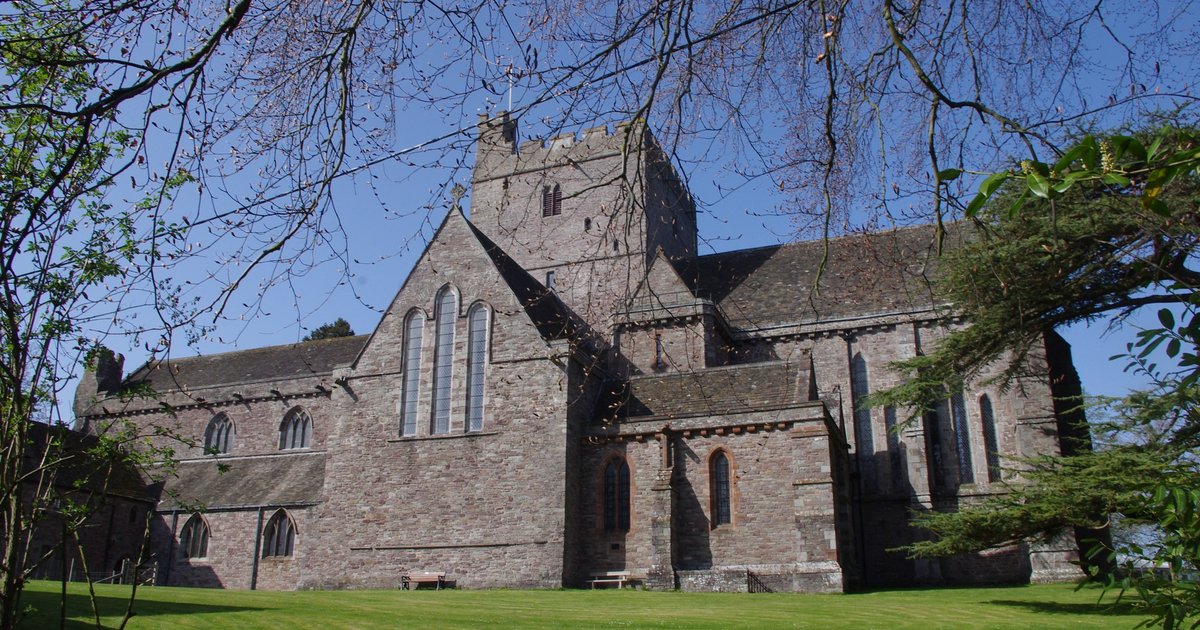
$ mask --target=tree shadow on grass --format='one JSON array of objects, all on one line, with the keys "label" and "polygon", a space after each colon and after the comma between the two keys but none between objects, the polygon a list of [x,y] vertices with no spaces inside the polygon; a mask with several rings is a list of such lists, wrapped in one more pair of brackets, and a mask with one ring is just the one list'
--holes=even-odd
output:
[{"label": "tree shadow on grass", "polygon": [[1135,607],[1130,603],[1123,602],[1117,603],[1108,602],[1094,603],[1067,603],[1021,600],[991,600],[986,602],[993,605],[1023,608],[1031,612],[1051,614],[1111,615],[1124,616],[1145,616],[1146,612]]},{"label": "tree shadow on grass", "polygon": [[[27,591],[22,594],[22,607],[29,611],[18,624],[17,628],[58,628],[60,623],[60,609],[61,597],[60,593],[41,591]],[[257,607],[204,604],[189,602],[170,602],[158,600],[145,600],[138,598],[132,606],[136,617],[146,617],[158,615],[189,615],[211,613],[225,613],[266,609]],[[91,605],[87,593],[68,593],[66,605],[67,617],[65,628],[75,630],[95,627]],[[96,600],[105,627],[116,627],[128,606],[128,598],[98,594]]]}]

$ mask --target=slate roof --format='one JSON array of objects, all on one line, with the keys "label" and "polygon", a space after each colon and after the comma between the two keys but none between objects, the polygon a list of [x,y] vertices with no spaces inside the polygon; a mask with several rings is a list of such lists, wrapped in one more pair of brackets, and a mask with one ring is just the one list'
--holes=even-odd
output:
[{"label": "slate roof", "polygon": [[544,339],[549,340],[576,338],[582,334],[585,327],[582,322],[556,294],[548,289],[506,254],[503,250],[467,220],[467,224],[483,246],[496,268]]},{"label": "slate roof", "polygon": [[[819,293],[812,291],[826,243],[820,240],[701,256],[681,274],[695,289],[698,296],[717,302],[733,329],[752,330],[791,324],[803,324],[930,309],[942,304],[932,293],[933,261],[935,253],[934,227],[930,225],[866,235],[856,235],[830,239],[828,257],[821,279]],[[944,243],[951,247],[962,238],[963,230],[951,225]]]},{"label": "slate roof", "polygon": [[145,383],[158,392],[180,389],[182,385],[192,390],[212,386],[299,378],[329,374],[337,366],[349,364],[356,356],[368,339],[367,335],[319,340],[194,357],[171,359],[167,361],[150,361],[128,376],[126,386]]},{"label": "slate roof", "polygon": [[153,501],[155,488],[134,466],[111,462],[95,456],[89,451],[99,443],[98,437],[76,431],[63,426],[51,426],[35,422],[29,426],[27,443],[23,453],[23,462],[26,473],[31,473],[41,465],[47,442],[51,437],[60,440],[61,451],[56,451],[56,455],[64,458],[61,465],[54,468],[53,484],[64,491],[86,490],[148,502]]},{"label": "slate roof", "polygon": [[816,394],[809,361],[805,358],[798,362],[779,362],[734,365],[689,372],[633,377],[627,381],[612,384],[607,395],[601,398],[598,418],[603,422],[727,415],[769,409],[783,408],[814,400]]},{"label": "slate roof", "polygon": [[[324,453],[298,453],[246,458],[194,460],[178,464],[178,477],[167,480],[159,510],[202,508],[209,510],[224,508],[314,504],[318,502],[324,483],[326,457]],[[226,468],[223,473],[218,462]]]}]

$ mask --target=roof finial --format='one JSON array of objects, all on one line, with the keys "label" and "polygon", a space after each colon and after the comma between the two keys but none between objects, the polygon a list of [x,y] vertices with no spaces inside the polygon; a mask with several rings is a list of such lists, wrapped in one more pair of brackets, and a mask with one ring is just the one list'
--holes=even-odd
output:
[{"label": "roof finial", "polygon": [[466,189],[460,183],[456,183],[451,189],[450,194],[452,201],[451,210],[461,211],[460,199],[466,194]]}]

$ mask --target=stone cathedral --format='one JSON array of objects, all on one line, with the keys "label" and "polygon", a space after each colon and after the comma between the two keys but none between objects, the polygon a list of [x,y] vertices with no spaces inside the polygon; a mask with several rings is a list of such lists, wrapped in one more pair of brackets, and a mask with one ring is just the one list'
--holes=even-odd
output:
[{"label": "stone cathedral", "polygon": [[[822,591],[898,585],[1026,582],[1079,576],[1074,540],[936,560],[911,560],[891,549],[924,535],[908,525],[912,512],[950,508],[994,493],[1015,457],[1063,451],[1077,421],[1055,401],[1081,393],[1066,342],[1051,332],[1033,359],[1037,373],[1008,390],[972,384],[911,424],[908,410],[865,407],[866,394],[898,383],[887,364],[928,349],[959,320],[931,288],[935,260],[930,227],[703,255],[698,252],[695,205],[680,177],[643,124],[603,126],[541,140],[519,141],[516,120],[503,114],[480,120],[469,213],[452,207],[371,334],[149,363],[124,375],[120,357],[103,357],[85,377],[75,398],[76,428],[98,434],[116,420],[170,427],[196,439],[152,503],[152,559],[159,584],[246,588],[394,588],[410,572],[439,572],[463,588],[586,586],[592,576],[618,571],[652,589]],[[119,397],[126,388],[150,386],[154,399]],[[115,549],[90,564],[101,566],[123,559]]]}]

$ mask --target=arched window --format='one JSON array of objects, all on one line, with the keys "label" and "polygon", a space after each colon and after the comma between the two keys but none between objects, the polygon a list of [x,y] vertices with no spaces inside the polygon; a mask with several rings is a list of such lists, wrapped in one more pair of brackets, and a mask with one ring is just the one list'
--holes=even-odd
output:
[{"label": "arched window", "polygon": [[403,360],[404,372],[401,408],[401,436],[415,435],[417,428],[417,404],[419,393],[422,335],[424,320],[424,315],[417,310],[407,318],[403,343]]},{"label": "arched window", "polygon": [[262,551],[262,558],[293,556],[295,536],[295,525],[285,510],[279,509],[270,519],[263,530]]},{"label": "arched window", "polygon": [[311,417],[302,409],[297,407],[290,410],[285,416],[280,426],[279,449],[284,450],[289,449],[308,448],[310,444],[312,429]]},{"label": "arched window", "polygon": [[542,195],[543,217],[557,216],[561,214],[562,208],[562,193],[560,185],[556,184],[543,187]]},{"label": "arched window", "polygon": [[967,416],[963,394],[959,391],[951,397],[951,409],[954,432],[960,484],[968,484],[975,483]]},{"label": "arched window", "polygon": [[449,432],[451,393],[451,377],[453,361],[454,331],[456,316],[456,295],[451,289],[445,288],[439,294],[436,307],[436,339],[434,359],[432,403],[432,423],[431,434],[444,434]]},{"label": "arched window", "polygon": [[612,459],[606,466],[604,472],[604,531],[609,532],[627,532],[630,527],[630,484],[628,463],[623,459]]},{"label": "arched window", "polygon": [[205,432],[204,442],[206,453],[227,453],[231,452],[235,434],[233,422],[223,413],[219,413],[210,420]]},{"label": "arched window", "polygon": [[194,513],[185,524],[180,535],[180,547],[185,558],[196,559],[206,558],[209,535],[209,528],[200,513]]},{"label": "arched window", "polygon": [[711,504],[711,527],[732,523],[732,510],[730,464],[729,458],[725,451],[719,450],[710,458]]},{"label": "arched window", "polygon": [[487,361],[488,337],[488,308],[481,304],[474,304],[468,315],[468,335],[467,398],[467,414],[466,431],[481,431],[483,427],[485,369]]},{"label": "arched window", "polygon": [[994,412],[989,396],[985,394],[980,397],[979,402],[981,420],[989,482],[996,482],[1000,480],[1002,475],[995,423]]},{"label": "arched window", "polygon": [[855,352],[851,361],[850,383],[854,420],[855,450],[857,454],[861,475],[865,485],[872,486],[875,481],[875,470],[874,466],[875,448],[872,421],[870,409],[866,404],[866,399],[869,392],[869,380],[867,364],[862,354]]}]

